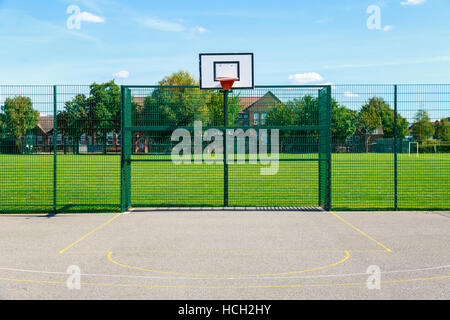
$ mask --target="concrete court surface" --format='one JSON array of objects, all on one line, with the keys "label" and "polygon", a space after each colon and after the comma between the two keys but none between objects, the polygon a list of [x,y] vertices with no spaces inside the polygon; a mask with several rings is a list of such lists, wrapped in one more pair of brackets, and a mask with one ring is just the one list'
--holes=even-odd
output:
[{"label": "concrete court surface", "polygon": [[[450,299],[450,212],[356,212],[352,213],[242,210],[180,210],[140,210],[125,214],[63,215],[0,215],[0,299],[264,299]],[[380,279],[379,289],[368,289],[367,281]]]}]

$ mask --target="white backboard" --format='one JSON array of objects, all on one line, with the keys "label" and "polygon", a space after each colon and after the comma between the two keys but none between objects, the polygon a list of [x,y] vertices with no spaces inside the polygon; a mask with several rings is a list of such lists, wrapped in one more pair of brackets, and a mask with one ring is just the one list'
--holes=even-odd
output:
[{"label": "white backboard", "polygon": [[236,53],[232,54],[218,53],[211,53],[209,54],[200,54],[200,89],[205,90],[214,90],[221,89],[220,82],[216,80],[219,78],[237,78],[233,86],[233,89],[254,89],[254,70],[253,72],[254,64],[253,53]]}]

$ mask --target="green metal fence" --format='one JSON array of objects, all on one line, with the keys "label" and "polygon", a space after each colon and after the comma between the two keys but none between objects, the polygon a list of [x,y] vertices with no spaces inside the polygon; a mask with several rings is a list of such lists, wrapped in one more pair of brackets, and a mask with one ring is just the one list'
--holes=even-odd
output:
[{"label": "green metal fence", "polygon": [[[330,106],[331,86],[268,87],[259,86],[252,90],[235,90],[230,93],[217,91],[202,91],[195,87],[153,87],[131,86],[123,88],[124,123],[122,129],[126,134],[123,144],[122,166],[123,170],[122,179],[123,183],[122,210],[132,207],[174,206],[179,207],[201,206],[248,207],[276,206],[317,207],[330,208],[331,142],[331,111]],[[186,146],[182,155],[189,154],[182,164],[174,163],[173,151],[180,142],[171,138],[177,129],[188,136],[183,142]],[[211,142],[217,142],[221,141],[209,158]],[[276,154],[280,153],[276,163],[265,163]],[[213,141],[206,136],[214,131],[218,133]],[[229,157],[223,156],[225,149]],[[273,172],[264,173],[272,168]]]},{"label": "green metal fence", "polygon": [[1,183],[0,204],[0,212],[6,213],[17,212],[43,212],[47,213],[66,212],[100,212],[120,210],[120,145],[117,141],[120,123],[120,91],[118,87],[115,94],[108,85],[96,86],[0,86],[0,105],[2,109],[0,116],[1,129],[0,140],[0,179]]},{"label": "green metal fence", "polygon": [[[0,86],[0,213],[115,212],[130,206],[223,206],[227,197],[229,206],[320,206],[337,210],[450,210],[450,85],[338,85],[319,87],[278,86],[258,87],[253,90],[236,90],[229,95],[227,127],[224,122],[223,95],[220,91],[201,91],[197,88],[121,87],[109,83],[103,85],[81,86]],[[247,163],[224,165],[223,149],[210,147],[214,139],[195,142],[195,121],[201,121],[203,130],[256,130],[256,145],[265,140],[269,157],[272,149],[272,130],[279,130],[279,167],[276,175],[261,175],[261,170],[271,164],[250,164],[253,136],[248,136],[243,148],[239,149],[237,141],[228,152]],[[191,136],[192,164],[177,165],[172,162],[171,153],[180,141],[172,141],[171,136],[175,129],[183,129]],[[195,162],[197,156],[206,152],[211,158],[199,164]],[[331,135],[327,127],[331,117]],[[130,111],[122,114],[121,106]]]},{"label": "green metal fence", "polygon": [[[333,157],[332,161],[333,173],[332,189],[333,201],[332,206],[334,210],[450,210],[450,127],[448,122],[450,115],[450,85],[340,85],[333,88]],[[342,119],[352,119],[347,125]],[[336,105],[345,106],[346,110]],[[344,117],[338,116],[344,112]],[[350,133],[345,132],[349,128]]]}]

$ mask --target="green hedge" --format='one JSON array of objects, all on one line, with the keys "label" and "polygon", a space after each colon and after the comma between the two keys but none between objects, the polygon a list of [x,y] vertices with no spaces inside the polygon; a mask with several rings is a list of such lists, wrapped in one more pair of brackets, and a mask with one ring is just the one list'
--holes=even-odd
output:
[{"label": "green hedge", "polygon": [[450,153],[450,144],[426,144],[424,145],[419,145],[419,153]]}]

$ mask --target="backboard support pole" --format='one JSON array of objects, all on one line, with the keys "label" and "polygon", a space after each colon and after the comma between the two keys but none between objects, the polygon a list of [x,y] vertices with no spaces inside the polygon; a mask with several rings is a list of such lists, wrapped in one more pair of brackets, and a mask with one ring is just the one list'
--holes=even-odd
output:
[{"label": "backboard support pole", "polygon": [[224,207],[228,207],[229,203],[228,202],[228,159],[227,138],[228,116],[228,102],[229,90],[223,90],[224,100],[224,149],[223,153],[224,169]]}]

